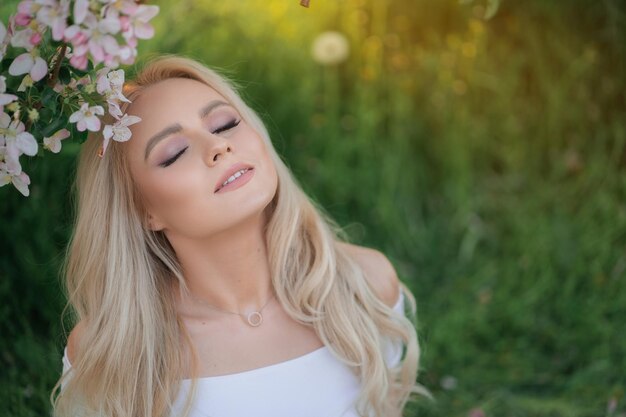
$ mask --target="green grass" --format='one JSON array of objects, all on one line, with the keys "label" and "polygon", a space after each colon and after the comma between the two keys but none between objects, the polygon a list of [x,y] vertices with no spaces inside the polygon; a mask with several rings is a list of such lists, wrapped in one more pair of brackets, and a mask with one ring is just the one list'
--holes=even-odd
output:
[{"label": "green grass", "polygon": [[[331,2],[312,1],[309,10],[283,0],[238,2],[192,2],[198,13],[189,14],[184,3],[162,3],[155,38],[140,44],[141,58],[157,52],[182,53],[228,72],[243,85],[244,96],[264,117],[277,147],[305,189],[346,228],[355,241],[385,251],[418,299],[418,327],[423,349],[420,381],[433,392],[436,402],[421,400],[407,408],[406,416],[587,417],[626,415],[626,80],[626,9],[617,1],[504,1],[493,19],[482,20],[485,2],[383,0]],[[31,416],[47,413],[47,396],[60,369],[60,354],[64,341],[59,318],[63,304],[57,273],[69,230],[69,189],[74,155],[70,147],[59,155],[33,160],[27,169],[33,183],[29,200],[7,187],[0,189],[0,334],[0,415]],[[350,39],[351,58],[336,67],[323,68],[310,58],[310,44],[321,30],[339,29]]]}]

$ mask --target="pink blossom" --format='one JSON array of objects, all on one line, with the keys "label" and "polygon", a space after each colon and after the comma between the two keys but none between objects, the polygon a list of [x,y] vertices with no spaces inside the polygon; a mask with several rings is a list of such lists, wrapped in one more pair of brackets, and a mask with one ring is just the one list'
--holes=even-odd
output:
[{"label": "pink blossom", "polygon": [[70,64],[77,69],[86,70],[88,61],[87,55],[83,55],[75,55],[70,58]]},{"label": "pink blossom", "polygon": [[75,24],[79,24],[83,22],[88,13],[89,1],[87,0],[76,0],[75,4],[74,5],[74,20]]},{"label": "pink blossom", "polygon": [[112,98],[127,102],[131,102],[123,95],[122,90],[124,82],[124,70],[119,70],[111,71],[109,67],[105,67],[97,72],[96,81],[96,89],[99,94],[104,95],[107,99]]},{"label": "pink blossom", "polygon": [[29,42],[33,45],[37,45],[41,42],[42,38],[42,35],[38,32],[36,32],[30,37]]},{"label": "pink blossom", "polygon": [[131,3],[124,3],[122,10],[128,17],[124,24],[127,28],[123,34],[129,45],[136,47],[136,38],[143,39],[151,39],[154,35],[154,27],[148,23],[159,11],[159,7],[155,5],[138,5],[133,2]]},{"label": "pink blossom", "polygon": [[93,131],[100,131],[100,120],[96,115],[104,115],[104,108],[101,106],[93,106],[89,107],[88,103],[83,103],[80,109],[72,114],[69,119],[69,122],[73,123],[77,123],[77,127],[78,131],[82,131],[86,130]]},{"label": "pink blossom", "polygon": [[98,155],[102,157],[106,151],[110,139],[120,142],[124,142],[129,140],[131,136],[131,130],[127,127],[142,120],[140,117],[124,114],[124,116],[118,121],[112,125],[105,125],[103,132],[103,138],[104,136],[103,144]]},{"label": "pink blossom", "polygon": [[[83,23],[86,27],[76,27],[72,26],[67,29],[65,35],[71,39],[76,49],[75,53],[81,55],[81,50],[86,45],[96,65],[104,61],[105,55],[105,51],[111,54],[115,54],[118,49],[117,41],[110,33],[116,33],[119,29],[119,21],[115,17],[111,18],[109,17],[99,21],[92,13],[88,13]],[[86,38],[85,43],[75,42],[72,38],[81,31]]]},{"label": "pink blossom", "polygon": [[29,25],[29,24],[32,19],[32,16],[19,13],[15,15],[15,23],[20,26],[25,26]]},{"label": "pink blossom", "polygon": [[67,20],[69,16],[69,0],[63,0],[58,1],[54,0],[50,1],[44,0],[35,0],[41,7],[37,13],[37,20],[49,27],[52,28],[52,36],[54,40],[58,41],[63,39],[63,35],[67,25]]},{"label": "pink blossom", "polygon": [[23,48],[30,52],[35,46],[31,43],[31,39],[36,32],[32,28],[28,27],[21,30],[19,30],[13,33],[10,40],[10,44],[15,48]]},{"label": "pink blossom", "polygon": [[0,127],[5,131],[0,136],[0,142],[3,146],[3,151],[5,163],[5,170],[12,175],[18,175],[21,171],[21,166],[19,162],[19,157],[22,153],[33,157],[37,153],[38,145],[33,135],[25,131],[25,125],[20,121],[11,121],[10,117],[5,113],[0,113]]},{"label": "pink blossom", "polygon": [[33,5],[34,2],[31,0],[23,0],[17,5],[18,14],[22,14],[28,16],[33,16],[35,12]]},{"label": "pink blossom", "polygon": [[70,41],[72,44],[77,45],[83,44],[87,42],[90,37],[82,30],[80,26],[76,25],[71,25],[66,28],[64,32],[64,36],[66,40]]},{"label": "pink blossom", "polygon": [[20,26],[25,26],[29,25],[33,18],[36,11],[34,7],[34,2],[31,0],[24,0],[19,3],[17,8],[18,12],[14,17],[14,23]]},{"label": "pink blossom", "polygon": [[35,48],[33,51],[22,54],[15,58],[9,67],[9,74],[14,75],[14,76],[29,73],[33,81],[38,81],[44,78],[48,71],[47,63],[42,58],[38,56],[38,52]]},{"label": "pink blossom", "polygon": [[68,138],[70,135],[70,131],[66,129],[61,129],[53,134],[52,136],[48,137],[44,137],[44,147],[54,153],[60,152],[61,148],[61,140]]},{"label": "pink blossom", "polygon": [[17,175],[13,175],[9,173],[5,170],[5,164],[0,163],[0,187],[10,183],[14,185],[16,189],[26,197],[30,196],[29,195],[29,190],[28,186],[30,183],[30,178],[25,172],[21,172]]}]

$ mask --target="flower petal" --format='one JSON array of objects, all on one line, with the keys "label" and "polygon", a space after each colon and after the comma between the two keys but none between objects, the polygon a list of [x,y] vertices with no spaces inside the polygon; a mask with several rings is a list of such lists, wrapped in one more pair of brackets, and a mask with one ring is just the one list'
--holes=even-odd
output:
[{"label": "flower petal", "polygon": [[136,123],[140,122],[142,120],[140,117],[129,115],[125,116],[120,123],[123,126],[129,126]]},{"label": "flower petal", "polygon": [[113,137],[114,140],[120,142],[124,142],[129,140],[131,136],[131,130],[126,127],[119,127],[115,130],[115,134]]},{"label": "flower petal", "polygon": [[11,121],[11,120],[10,116],[6,113],[2,112],[0,112],[0,128],[4,128],[8,127]]},{"label": "flower petal", "polygon": [[29,191],[28,186],[30,183],[30,179],[26,173],[22,171],[19,175],[15,176],[12,177],[12,182],[15,187],[25,196],[28,197],[29,195]]},{"label": "flower petal", "polygon": [[34,61],[32,55],[29,53],[23,53],[14,59],[9,68],[9,74],[14,75],[14,76],[28,73],[34,65]]},{"label": "flower petal", "polygon": [[16,138],[16,144],[18,148],[26,155],[33,156],[37,154],[38,146],[37,142],[33,135],[27,132],[23,132],[18,134]]},{"label": "flower petal", "polygon": [[89,3],[87,0],[77,0],[74,5],[74,23],[77,25],[83,22],[87,14]]},{"label": "flower petal", "polygon": [[46,76],[48,69],[46,61],[39,57],[37,57],[33,66],[30,72],[32,79],[36,82],[40,80]]},{"label": "flower petal", "polygon": [[11,175],[3,171],[0,171],[0,187],[1,187],[11,182]]},{"label": "flower petal", "polygon": [[0,94],[0,106],[6,105],[16,100],[17,100],[18,97],[14,95],[10,94]]},{"label": "flower petal", "polygon": [[44,147],[54,153],[56,153],[60,152],[61,148],[61,141],[53,137],[44,137]]},{"label": "flower petal", "polygon": [[153,37],[154,35],[154,29],[152,25],[148,23],[138,22],[136,22],[134,26],[135,30],[135,36],[140,39],[149,39]]},{"label": "flower petal", "polygon": [[113,135],[113,126],[111,125],[105,125],[104,129],[103,130],[103,135],[104,139],[108,141]]},{"label": "flower petal", "polygon": [[98,105],[99,106],[93,106],[88,109],[92,112],[92,114],[99,115],[104,115],[104,109],[103,107]]},{"label": "flower petal", "polygon": [[93,116],[89,117],[87,117],[83,120],[87,129],[91,131],[99,131],[100,129],[100,121],[97,117]]}]

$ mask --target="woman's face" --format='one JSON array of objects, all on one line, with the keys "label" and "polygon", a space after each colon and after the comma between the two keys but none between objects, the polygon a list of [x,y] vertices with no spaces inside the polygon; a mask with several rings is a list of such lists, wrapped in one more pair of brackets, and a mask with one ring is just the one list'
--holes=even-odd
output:
[{"label": "woman's face", "polygon": [[274,197],[277,187],[277,173],[264,141],[241,117],[237,110],[212,88],[198,81],[180,78],[175,78],[162,81],[147,88],[129,107],[128,114],[139,116],[143,120],[131,126],[132,138],[123,144],[129,160],[131,173],[150,215],[150,225],[153,230],[163,230],[167,235],[191,238],[203,238],[225,230],[261,213]]}]

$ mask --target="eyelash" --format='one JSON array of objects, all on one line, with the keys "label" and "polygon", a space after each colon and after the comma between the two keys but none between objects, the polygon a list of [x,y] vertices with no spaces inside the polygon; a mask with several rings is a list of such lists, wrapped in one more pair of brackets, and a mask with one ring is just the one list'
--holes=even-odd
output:
[{"label": "eyelash", "polygon": [[[219,128],[212,132],[214,134],[218,134],[225,131],[229,130],[235,127],[239,124],[241,120],[233,119],[225,125]],[[186,147],[179,151],[176,155],[160,164],[158,164],[162,167],[167,167],[173,163],[185,152],[188,147]]]}]

